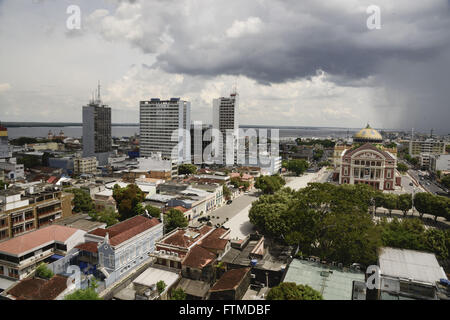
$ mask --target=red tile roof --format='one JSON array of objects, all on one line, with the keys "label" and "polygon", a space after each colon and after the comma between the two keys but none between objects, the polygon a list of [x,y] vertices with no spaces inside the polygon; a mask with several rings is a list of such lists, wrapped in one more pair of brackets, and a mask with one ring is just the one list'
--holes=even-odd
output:
[{"label": "red tile roof", "polygon": [[13,296],[19,300],[53,300],[64,291],[67,287],[67,277],[56,275],[49,280],[44,280],[35,278],[22,280],[7,293]]},{"label": "red tile roof", "polygon": [[134,217],[112,226],[106,229],[98,228],[90,232],[89,234],[105,237],[107,232],[109,234],[110,242],[111,246],[116,246],[123,242],[128,240],[141,233],[161,223],[159,220],[155,218],[150,219],[143,216],[136,216]]},{"label": "red tile roof", "polygon": [[[200,237],[204,235],[213,229],[212,227],[207,226],[203,226],[203,227],[199,229],[195,228],[190,228],[182,229],[178,230],[168,237],[161,242],[164,244],[172,245],[176,246],[186,248],[190,247],[193,244],[198,241]],[[186,235],[187,231],[191,232],[198,233],[200,234],[195,238],[191,238],[191,237]]]},{"label": "red tile roof", "polygon": [[227,237],[223,238],[222,237],[229,231],[226,229],[221,227],[216,229],[201,241],[199,244],[200,245],[205,248],[210,249],[224,250],[228,242],[228,241]]},{"label": "red tile roof", "polygon": [[57,182],[58,178],[54,176],[50,177],[47,181],[49,183],[53,184]]},{"label": "red tile roof", "polygon": [[84,251],[89,251],[87,252],[97,253],[98,251],[98,243],[96,242],[91,241],[87,242],[80,244],[74,247]]},{"label": "red tile roof", "polygon": [[200,269],[204,267],[212,262],[216,259],[216,255],[208,250],[201,247],[201,246],[195,245],[189,252],[185,259],[183,260],[182,265],[194,268],[196,268]]},{"label": "red tile roof", "polygon": [[69,239],[73,234],[79,230],[74,228],[64,226],[56,225],[51,225],[37,230],[0,243],[0,252],[5,252],[5,253],[19,256],[25,253],[41,246],[48,243],[57,241],[63,243]]},{"label": "red tile roof", "polygon": [[238,269],[228,270],[210,290],[211,291],[220,291],[231,290],[236,289],[243,280],[250,270],[250,268],[242,268]]}]

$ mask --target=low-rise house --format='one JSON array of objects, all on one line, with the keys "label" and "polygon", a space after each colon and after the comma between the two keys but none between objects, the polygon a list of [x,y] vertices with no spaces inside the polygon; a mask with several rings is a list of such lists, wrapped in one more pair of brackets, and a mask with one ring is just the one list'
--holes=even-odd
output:
[{"label": "low-rise house", "polygon": [[251,276],[251,268],[240,268],[230,270],[223,274],[221,278],[214,285],[209,291],[209,300],[241,300],[248,288],[250,284]]},{"label": "low-rise house", "polygon": [[67,287],[67,277],[59,275],[54,275],[51,279],[47,280],[38,278],[25,279],[20,281],[2,294],[5,297],[10,300],[62,300],[66,294],[73,290],[71,286]]},{"label": "low-rise house", "polygon": [[101,228],[96,229],[86,234],[84,243],[76,247],[79,249],[78,259],[82,270],[91,269],[97,270],[102,274],[101,278],[104,280],[107,287],[124,277],[131,271],[149,261],[149,256],[153,253],[156,243],[163,235],[163,225],[158,219],[152,218],[150,219],[143,216],[136,216],[105,229]]},{"label": "low-rise house", "polygon": [[66,255],[70,250],[80,243],[84,242],[84,236],[86,232],[78,229],[56,225],[52,225],[41,229],[34,231],[28,233],[0,243],[0,276],[16,279],[23,279],[33,272],[38,265],[43,261],[48,262]]},{"label": "low-rise house", "polygon": [[438,283],[443,279],[448,281],[447,275],[437,261],[436,256],[432,253],[403,249],[385,247],[380,250],[378,261],[380,269],[380,278],[381,284],[379,290],[376,290],[375,295],[378,299],[385,300],[409,300],[413,299],[426,300],[435,300],[440,299],[440,292]]},{"label": "low-rise house", "polygon": [[272,243],[268,245],[264,237],[258,234],[250,234],[242,240],[231,240],[231,248],[222,256],[221,261],[227,270],[251,266],[252,272],[252,284],[268,287],[272,287],[277,285],[281,282],[293,248],[279,245]]}]

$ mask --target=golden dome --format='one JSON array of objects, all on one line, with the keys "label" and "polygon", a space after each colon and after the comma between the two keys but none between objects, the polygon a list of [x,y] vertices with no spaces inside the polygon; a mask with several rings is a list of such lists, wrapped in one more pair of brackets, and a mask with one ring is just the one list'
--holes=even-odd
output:
[{"label": "golden dome", "polygon": [[357,133],[355,134],[353,138],[354,142],[371,142],[380,143],[384,140],[383,139],[380,133],[376,130],[367,125],[366,128],[362,129]]}]

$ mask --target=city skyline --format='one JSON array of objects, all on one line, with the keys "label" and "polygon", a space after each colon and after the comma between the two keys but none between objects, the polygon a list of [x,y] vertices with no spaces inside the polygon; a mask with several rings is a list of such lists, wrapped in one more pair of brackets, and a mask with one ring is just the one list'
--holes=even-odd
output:
[{"label": "city skyline", "polygon": [[[447,32],[450,21],[448,2],[438,0],[421,3],[378,1],[381,12],[381,29],[369,30],[366,25],[368,2],[333,1],[322,4],[305,1],[285,5],[278,1],[261,1],[256,4],[246,4],[236,13],[237,2],[217,5],[204,11],[196,10],[204,5],[202,1],[170,3],[149,1],[73,1],[81,9],[81,30],[68,30],[66,26],[68,2],[2,0],[0,4],[0,31],[0,40],[8,50],[0,51],[0,102],[4,121],[64,121],[69,118],[81,122],[78,106],[88,99],[97,78],[104,84],[104,99],[113,111],[113,122],[137,123],[139,118],[139,102],[153,96],[178,97],[192,102],[192,119],[209,123],[212,100],[219,96],[227,96],[236,85],[241,98],[239,118],[243,124],[254,125],[360,127],[369,121],[376,128],[416,129],[426,131],[433,127],[438,133],[447,130],[449,92],[444,88],[449,81],[449,40]],[[413,30],[408,21],[420,21]],[[156,16],[150,24],[146,18]]]}]

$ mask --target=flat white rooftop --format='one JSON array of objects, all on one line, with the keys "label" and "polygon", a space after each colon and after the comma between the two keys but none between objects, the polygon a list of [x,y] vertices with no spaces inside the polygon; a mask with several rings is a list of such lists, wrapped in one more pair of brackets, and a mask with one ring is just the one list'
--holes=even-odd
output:
[{"label": "flat white rooftop", "polygon": [[149,287],[156,284],[159,281],[163,280],[168,287],[172,286],[180,277],[178,273],[173,272],[156,268],[150,267],[132,282],[135,284],[141,285]]},{"label": "flat white rooftop", "polygon": [[430,253],[412,250],[385,247],[381,249],[379,257],[379,264],[381,271],[381,275],[390,277],[408,279],[412,279],[413,281],[433,284],[443,278],[448,279],[443,269],[439,264],[434,254]]}]

